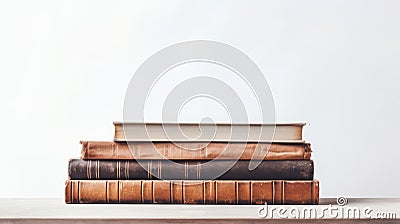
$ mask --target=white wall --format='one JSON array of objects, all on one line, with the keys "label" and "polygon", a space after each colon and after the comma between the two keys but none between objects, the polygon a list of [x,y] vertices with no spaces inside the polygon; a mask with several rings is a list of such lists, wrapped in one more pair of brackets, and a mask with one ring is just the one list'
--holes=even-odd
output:
[{"label": "white wall", "polygon": [[277,119],[285,121],[305,121],[311,124],[305,128],[305,137],[313,145],[316,177],[321,181],[321,197],[334,197],[340,195],[351,197],[400,197],[398,175],[400,119],[400,91],[398,87],[400,80],[400,28],[400,1],[199,1],[191,3],[182,1],[1,1],[0,6],[0,60],[1,128],[0,197],[63,197],[68,158],[80,156],[79,140],[111,140],[113,135],[112,121],[121,120],[124,94],[130,78],[141,63],[158,50],[178,42],[197,39],[215,40],[237,47],[249,55],[263,70],[274,94]]}]

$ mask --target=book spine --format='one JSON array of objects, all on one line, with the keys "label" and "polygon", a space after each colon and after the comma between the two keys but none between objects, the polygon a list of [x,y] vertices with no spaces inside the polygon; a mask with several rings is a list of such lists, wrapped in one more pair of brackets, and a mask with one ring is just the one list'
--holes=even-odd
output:
[{"label": "book spine", "polygon": [[210,180],[216,178],[222,180],[313,180],[314,166],[312,160],[295,160],[273,161],[263,160],[254,170],[249,170],[249,161],[240,160],[238,161],[218,160],[208,161],[180,161],[158,160],[141,160],[140,162],[133,160],[89,160],[73,159],[69,161],[69,178],[77,180],[93,179],[118,180],[158,179],[169,180]]},{"label": "book spine", "polygon": [[262,204],[266,203],[271,204],[318,204],[319,200],[319,182],[315,180],[309,181],[245,181],[227,180],[205,181],[181,181],[141,180],[127,180],[123,181],[111,180],[66,180],[65,197],[65,202],[69,204],[90,203],[123,203],[138,204],[142,203],[159,204]]},{"label": "book spine", "polygon": [[[302,132],[304,123],[270,124],[249,124],[245,125],[241,124],[204,124],[206,123],[201,124],[202,128],[213,130],[214,136],[203,136],[198,128],[200,124],[178,123],[132,123],[128,122],[124,123],[120,122],[114,122],[115,131],[114,134],[114,142],[166,142],[170,141],[177,142],[186,142],[191,140],[186,136],[198,136],[195,141],[202,142],[255,142],[266,141],[302,142]],[[236,135],[231,134],[231,130],[235,130]],[[169,130],[167,134],[166,130]]]},{"label": "book spine", "polygon": [[269,143],[261,143],[257,144],[251,143],[246,144],[240,143],[188,143],[130,143],[129,145],[126,143],[104,142],[99,142],[81,141],[82,146],[81,155],[81,159],[90,159],[94,160],[101,159],[129,160],[140,159],[158,159],[181,160],[185,157],[185,160],[193,160],[232,159],[251,160],[254,154],[264,156],[263,160],[309,160],[311,156],[311,148],[309,143],[289,144]]}]

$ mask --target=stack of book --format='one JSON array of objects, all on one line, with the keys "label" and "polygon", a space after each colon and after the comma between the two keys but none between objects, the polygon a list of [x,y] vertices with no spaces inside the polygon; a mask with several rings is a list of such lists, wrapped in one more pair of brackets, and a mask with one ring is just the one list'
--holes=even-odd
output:
[{"label": "stack of book", "polygon": [[[211,124],[200,129],[198,124],[179,124],[179,129],[174,133],[177,124],[114,122],[115,134],[113,142],[90,141],[82,141],[81,158],[69,160],[69,178],[66,182],[65,193],[65,203],[154,203],[189,204],[319,204],[319,182],[314,179],[314,165],[311,159],[311,146],[302,139],[303,123],[291,123],[271,125],[265,124]],[[245,139],[234,134],[239,132],[247,134]],[[248,169],[251,162],[256,164],[255,169]],[[212,138],[208,137],[207,130],[213,130]],[[196,140],[189,140],[188,136],[197,136]],[[274,133],[273,138],[269,137],[268,130]],[[146,132],[142,132],[145,126]]]}]

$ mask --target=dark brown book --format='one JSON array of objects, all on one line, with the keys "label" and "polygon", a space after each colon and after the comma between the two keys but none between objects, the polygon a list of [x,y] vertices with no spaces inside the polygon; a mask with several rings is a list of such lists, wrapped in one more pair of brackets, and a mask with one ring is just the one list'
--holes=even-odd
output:
[{"label": "dark brown book", "polygon": [[263,160],[255,169],[251,170],[249,168],[250,161],[245,160],[233,161],[226,160],[198,161],[193,160],[189,161],[151,160],[140,160],[140,164],[137,160],[91,160],[73,159],[69,161],[69,175],[70,179],[80,180],[91,179],[104,179],[108,180],[112,179],[121,180],[125,179],[129,180],[150,179],[177,180],[210,180],[214,179],[227,180],[312,180],[314,171],[313,160],[278,160],[274,161],[268,160]]},{"label": "dark brown book", "polygon": [[172,181],[150,180],[127,180],[123,181],[111,180],[66,180],[65,197],[65,202],[69,204],[88,203],[129,203],[136,204],[140,203],[149,204],[262,204],[266,203],[271,204],[318,204],[319,200],[319,182],[315,180],[311,181],[238,181],[234,180],[198,181]]},{"label": "dark brown book", "polygon": [[256,143],[193,143],[126,143],[104,142],[98,141],[81,141],[82,146],[81,159],[102,160],[123,160],[146,159],[192,160],[234,159],[249,160],[255,156],[259,159],[270,160],[308,160],[311,156],[311,148],[309,143]]}]

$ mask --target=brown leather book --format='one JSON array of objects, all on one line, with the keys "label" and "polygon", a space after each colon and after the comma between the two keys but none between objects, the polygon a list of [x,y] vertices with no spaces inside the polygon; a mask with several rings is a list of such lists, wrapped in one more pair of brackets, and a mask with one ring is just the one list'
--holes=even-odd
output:
[{"label": "brown leather book", "polygon": [[312,160],[280,160],[275,161],[263,160],[255,169],[249,170],[250,161],[242,160],[235,161],[223,160],[203,161],[189,160],[191,161],[147,160],[92,160],[70,159],[68,169],[69,179],[78,180],[88,180],[92,179],[109,180],[140,180],[153,179],[176,180],[211,180],[215,179],[222,180],[313,180],[314,165]]},{"label": "brown leather book", "polygon": [[225,159],[232,159],[249,160],[254,156],[252,155],[261,157],[265,160],[309,160],[311,156],[311,148],[309,143],[258,143],[260,144],[252,143],[176,143],[122,143],[95,141],[81,141],[82,146],[81,159],[101,160],[105,159],[110,160],[155,159],[184,160],[202,160]]},{"label": "brown leather book", "polygon": [[66,180],[65,197],[66,204],[93,203],[101,203],[105,204],[109,203],[158,204],[262,204],[266,203],[271,204],[318,204],[319,200],[319,183],[317,180],[309,181],[247,181],[225,180],[195,181],[172,181],[150,180],[127,180],[123,181],[111,180]]}]

